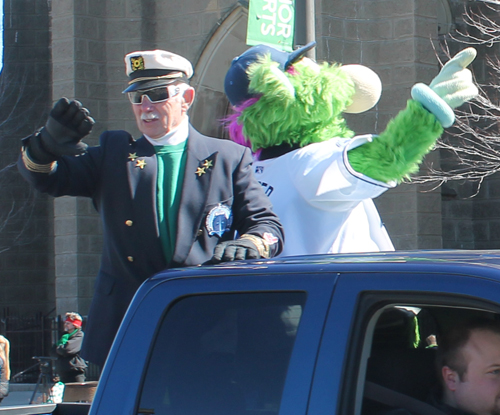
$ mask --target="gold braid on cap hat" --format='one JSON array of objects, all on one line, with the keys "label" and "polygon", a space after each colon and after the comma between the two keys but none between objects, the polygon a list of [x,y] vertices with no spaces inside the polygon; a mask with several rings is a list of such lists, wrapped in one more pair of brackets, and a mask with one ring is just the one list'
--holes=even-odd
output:
[{"label": "gold braid on cap hat", "polygon": [[179,71],[180,72],[175,72],[160,76],[144,77],[139,77],[129,81],[129,85],[139,82],[146,81],[164,79],[172,79],[179,78],[177,79],[187,78],[187,77],[184,73]]}]

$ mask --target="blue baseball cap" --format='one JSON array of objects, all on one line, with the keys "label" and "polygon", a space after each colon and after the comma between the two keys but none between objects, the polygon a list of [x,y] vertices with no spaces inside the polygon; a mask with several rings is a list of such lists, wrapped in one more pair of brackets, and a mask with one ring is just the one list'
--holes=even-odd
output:
[{"label": "blue baseball cap", "polygon": [[279,63],[279,67],[282,71],[286,71],[291,65],[299,60],[310,50],[317,44],[313,41],[291,52],[285,52],[263,44],[252,47],[239,56],[233,59],[231,65],[226,74],[224,85],[226,95],[233,106],[241,105],[244,101],[259,95],[248,91],[249,81],[246,71],[251,64],[255,62],[261,57],[269,54],[273,61]]}]

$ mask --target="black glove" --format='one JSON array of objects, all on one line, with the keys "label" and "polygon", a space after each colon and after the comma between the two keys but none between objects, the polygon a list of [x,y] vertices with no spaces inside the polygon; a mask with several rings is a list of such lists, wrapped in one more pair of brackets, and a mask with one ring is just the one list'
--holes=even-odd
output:
[{"label": "black glove", "polygon": [[76,156],[84,153],[88,147],[86,143],[82,142],[82,138],[89,134],[95,121],[90,115],[88,110],[82,106],[80,102],[75,100],[70,101],[66,98],[61,98],[54,106],[51,111],[45,126],[41,129],[40,133],[30,138],[29,149],[29,153],[36,162],[43,163],[49,163],[61,156],[66,155]]},{"label": "black glove", "polygon": [[259,259],[261,256],[255,244],[246,238],[217,243],[211,262],[215,263],[238,260],[251,259]]}]

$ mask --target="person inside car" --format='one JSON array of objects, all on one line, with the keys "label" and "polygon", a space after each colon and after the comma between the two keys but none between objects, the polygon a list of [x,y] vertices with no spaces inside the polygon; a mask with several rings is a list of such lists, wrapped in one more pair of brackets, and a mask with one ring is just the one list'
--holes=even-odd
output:
[{"label": "person inside car", "polygon": [[[431,393],[427,401],[431,405],[445,415],[500,415],[500,321],[482,318],[470,320],[453,328],[437,339],[437,349],[436,364],[441,385],[441,391],[437,390]],[[398,408],[385,413],[392,415],[418,414],[420,412]]]}]

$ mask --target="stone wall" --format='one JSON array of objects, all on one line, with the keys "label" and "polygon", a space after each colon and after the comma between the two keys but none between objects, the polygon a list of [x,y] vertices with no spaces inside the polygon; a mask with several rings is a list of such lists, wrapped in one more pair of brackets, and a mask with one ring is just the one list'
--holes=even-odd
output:
[{"label": "stone wall", "polygon": [[[193,124],[205,134],[224,135],[219,120],[227,114],[228,106],[222,91],[222,79],[232,58],[245,50],[246,10],[244,1],[224,0],[200,0],[176,3],[154,0],[17,0],[5,2],[4,34],[5,64],[0,80],[0,136],[3,150],[0,155],[2,193],[0,207],[0,304],[23,312],[40,311],[48,314],[54,307],[59,315],[71,309],[87,313],[99,264],[102,240],[99,219],[88,199],[64,197],[56,200],[35,192],[21,179],[14,166],[20,147],[19,140],[43,124],[54,100],[62,96],[80,99],[97,121],[94,130],[85,140],[92,145],[97,144],[100,133],[108,129],[125,129],[138,136],[130,105],[121,92],[126,85],[123,58],[129,51],[159,48],[179,53],[192,61],[196,69],[193,83],[198,93],[191,117]],[[440,40],[437,6],[435,0],[317,0],[316,5],[316,60],[336,61],[344,64],[359,63],[369,66],[379,74],[383,83],[383,95],[378,105],[365,114],[347,116],[349,124],[357,134],[382,132],[392,117],[405,106],[412,85],[417,82],[428,82],[438,73],[439,67],[432,45]],[[500,215],[496,206],[500,195],[497,177],[484,182],[481,192],[474,199],[466,199],[474,192],[471,183],[456,183],[433,191],[418,185],[401,185],[377,198],[376,203],[397,249],[436,248],[494,248],[500,244]],[[453,19],[459,20],[463,0],[451,0]],[[442,161],[436,151],[426,159],[438,164]],[[474,68],[480,71],[480,62]]]},{"label": "stone wall", "polygon": [[53,215],[51,199],[34,192],[19,175],[15,166],[21,144],[20,139],[32,133],[46,116],[49,108],[51,71],[50,64],[50,25],[48,4],[47,0],[17,0],[4,3],[4,65],[0,77],[0,141],[2,148],[0,155],[0,248],[0,312],[9,312],[30,314],[36,312],[49,313],[54,307]]},{"label": "stone wall", "polygon": [[[443,247],[450,249],[500,249],[500,211],[498,207],[500,202],[500,177],[496,173],[482,182],[474,181],[451,181],[441,188],[442,194]],[[487,59],[498,55],[500,49],[498,44],[492,45],[475,45],[478,55],[472,65],[474,75],[477,82],[481,85],[492,83],[498,84],[498,75],[487,63]],[[463,13],[465,7],[474,13],[486,12],[493,21],[498,21],[498,15],[481,2],[470,2],[465,5],[459,0],[451,0],[450,2],[454,25],[462,34],[468,32],[480,36],[464,23]],[[457,160],[452,154],[441,152],[441,162],[444,168],[448,169],[453,167]],[[447,41],[453,53],[469,45],[450,42],[450,36],[443,36],[441,41]],[[499,101],[498,91],[488,89],[488,96],[497,106]],[[490,129],[489,133],[494,137],[498,137],[498,127]],[[494,143],[489,157],[493,156],[498,150]]]},{"label": "stone wall", "polygon": [[[436,2],[432,0],[343,0],[334,2],[325,0],[315,12],[319,15],[317,33],[318,46],[317,59],[340,62],[344,64],[359,63],[368,66],[378,73],[382,81],[383,91],[379,103],[367,113],[347,116],[350,127],[357,133],[381,133],[387,124],[405,105],[410,96],[410,89],[417,82],[429,82],[439,71],[438,63],[434,54],[431,41],[436,41],[438,29],[436,10]],[[440,191],[434,191],[423,193],[418,185],[401,185],[388,191],[375,201],[396,249],[441,248],[441,216]]]}]

